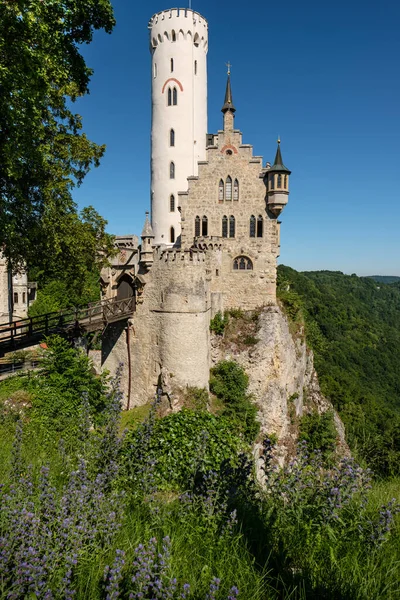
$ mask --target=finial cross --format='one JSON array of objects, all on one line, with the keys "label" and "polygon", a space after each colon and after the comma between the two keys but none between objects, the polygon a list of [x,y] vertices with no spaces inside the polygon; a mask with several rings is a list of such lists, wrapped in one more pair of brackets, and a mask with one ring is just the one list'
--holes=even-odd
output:
[{"label": "finial cross", "polygon": [[227,64],[226,62],[226,65],[228,69],[228,70],[227,74],[230,75],[231,73],[231,68],[232,66],[229,60]]}]

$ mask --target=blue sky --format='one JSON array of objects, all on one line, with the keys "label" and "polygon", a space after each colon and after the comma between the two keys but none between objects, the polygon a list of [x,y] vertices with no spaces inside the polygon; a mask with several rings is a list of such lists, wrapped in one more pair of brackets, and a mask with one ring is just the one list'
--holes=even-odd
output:
[{"label": "blue sky", "polygon": [[[384,0],[380,2],[347,0],[334,2],[288,0],[284,3],[260,0],[244,3],[237,0],[193,0],[192,8],[206,17],[209,23],[208,77],[209,131],[216,132],[222,125],[221,109],[226,83],[226,61],[231,61],[233,94],[236,110],[236,127],[242,130],[244,142],[253,144],[255,153],[272,162],[279,134],[284,162],[292,170],[290,202],[282,214],[280,262],[299,270],[327,269],[360,274],[400,274],[400,34],[400,2]],[[150,171],[151,74],[147,24],[152,14],[174,6],[156,1],[113,0],[117,25],[111,36],[98,32],[92,44],[83,48],[86,61],[94,70],[90,95],[78,101],[75,108],[83,117],[84,129],[90,139],[108,146],[100,167],[92,170],[73,196],[80,207],[91,204],[109,221],[108,230],[114,234],[140,233],[149,203]]]}]

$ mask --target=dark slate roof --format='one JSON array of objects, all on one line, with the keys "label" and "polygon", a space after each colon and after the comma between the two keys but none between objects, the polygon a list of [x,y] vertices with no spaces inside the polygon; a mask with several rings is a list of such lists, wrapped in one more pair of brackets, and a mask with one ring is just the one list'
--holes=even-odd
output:
[{"label": "dark slate roof", "polygon": [[225,98],[224,104],[222,108],[222,112],[225,113],[228,111],[235,112],[236,110],[233,104],[231,85],[230,79],[230,75],[228,73],[228,78],[227,82]]},{"label": "dark slate roof", "polygon": [[274,163],[270,169],[269,168],[268,172],[282,172],[290,174],[291,172],[283,163],[280,147],[280,140],[278,140],[278,145]]}]

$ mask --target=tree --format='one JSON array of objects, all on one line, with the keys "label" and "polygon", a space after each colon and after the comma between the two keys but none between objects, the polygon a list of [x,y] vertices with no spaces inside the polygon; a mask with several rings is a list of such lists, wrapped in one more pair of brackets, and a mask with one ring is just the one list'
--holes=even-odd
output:
[{"label": "tree", "polygon": [[[70,193],[75,185],[80,185],[92,165],[97,166],[106,148],[90,141],[82,131],[82,118],[71,110],[71,103],[87,93],[92,70],[87,66],[79,50],[81,45],[92,41],[94,30],[103,29],[110,34],[115,23],[110,0],[2,0],[0,7],[0,246],[13,265],[24,262],[46,271],[62,270],[71,265],[71,256],[86,268],[91,251],[91,262],[100,248],[109,249],[111,242],[104,230],[106,222],[91,208],[87,209],[80,220]],[[79,237],[82,233],[86,244]]]}]

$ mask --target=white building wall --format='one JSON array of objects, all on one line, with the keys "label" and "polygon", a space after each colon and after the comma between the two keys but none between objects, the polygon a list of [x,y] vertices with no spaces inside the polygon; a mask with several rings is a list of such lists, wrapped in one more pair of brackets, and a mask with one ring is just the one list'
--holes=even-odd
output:
[{"label": "white building wall", "polygon": [[[207,67],[206,60],[208,45],[208,23],[200,14],[188,9],[171,9],[154,15],[149,23],[150,37],[150,47],[152,54],[152,121],[151,144],[151,192],[152,226],[154,231],[156,244],[171,244],[170,233],[172,226],[175,232],[175,240],[180,234],[180,214],[178,210],[178,192],[188,190],[187,176],[197,175],[197,162],[205,159],[207,124]],[[177,105],[168,106],[168,87],[177,89]],[[175,147],[170,147],[170,132],[172,128],[175,133]],[[170,211],[170,195],[175,195],[175,211]],[[170,178],[170,162],[175,164],[175,179]],[[173,59],[173,71],[171,71],[171,59]]]}]

